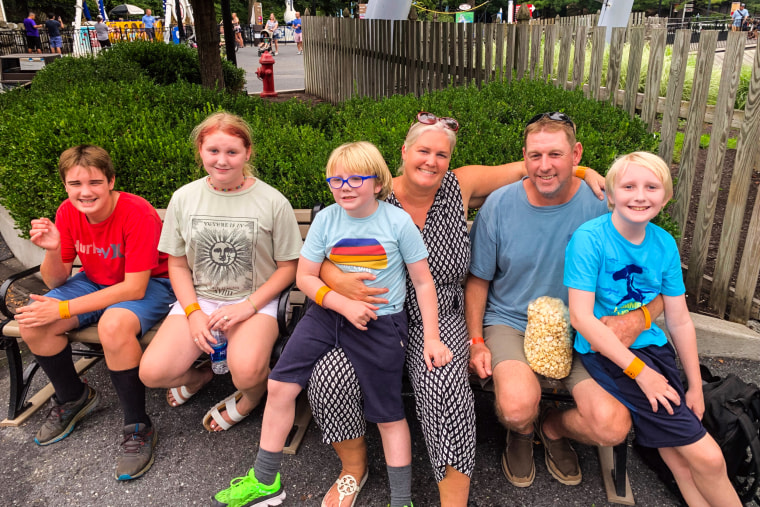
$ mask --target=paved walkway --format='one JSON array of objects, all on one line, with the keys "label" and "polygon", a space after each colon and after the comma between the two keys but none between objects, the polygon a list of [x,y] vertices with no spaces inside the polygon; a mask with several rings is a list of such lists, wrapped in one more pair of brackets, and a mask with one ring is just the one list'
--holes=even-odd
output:
[{"label": "paved walkway", "polygon": [[[304,90],[304,76],[303,55],[298,55],[295,43],[280,43],[278,54],[275,58],[274,73],[275,91]],[[262,81],[257,78],[256,71],[260,66],[257,48],[253,46],[247,46],[238,50],[236,54],[238,68],[243,68],[246,72],[246,89],[249,94],[260,93],[262,89]]]}]

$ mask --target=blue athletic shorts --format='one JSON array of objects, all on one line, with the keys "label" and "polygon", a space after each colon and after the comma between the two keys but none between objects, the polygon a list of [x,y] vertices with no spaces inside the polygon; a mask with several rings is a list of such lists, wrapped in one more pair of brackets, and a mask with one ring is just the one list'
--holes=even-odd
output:
[{"label": "blue athletic shorts", "polygon": [[592,378],[630,410],[638,443],[646,447],[656,448],[684,446],[696,442],[702,438],[706,432],[699,419],[686,405],[683,387],[675,359],[675,351],[669,343],[663,346],[653,345],[638,349],[632,349],[632,352],[649,366],[666,377],[671,386],[678,392],[682,403],[678,406],[671,404],[675,414],[671,415],[659,405],[657,412],[653,412],[649,402],[635,380],[628,377],[619,366],[600,354],[596,353],[580,354],[582,361]]},{"label": "blue athletic shorts", "polygon": [[[168,278],[150,278],[144,298],[140,300],[133,300],[120,302],[103,309],[77,315],[80,329],[96,323],[108,308],[123,308],[129,310],[138,317],[141,327],[141,336],[150,329],[166,315],[172,305],[176,300]],[[63,285],[48,292],[46,296],[61,300],[67,300],[89,294],[109,287],[91,281],[83,271],[68,279]]]},{"label": "blue athletic shorts", "polygon": [[311,376],[314,366],[323,355],[334,348],[341,347],[354,367],[364,398],[364,412],[366,420],[376,423],[393,422],[405,419],[405,414],[401,395],[403,370],[408,342],[407,316],[404,311],[379,317],[369,322],[367,331],[359,330],[338,313],[312,304],[298,324],[270,375],[270,379],[283,382],[296,383],[305,388]]}]

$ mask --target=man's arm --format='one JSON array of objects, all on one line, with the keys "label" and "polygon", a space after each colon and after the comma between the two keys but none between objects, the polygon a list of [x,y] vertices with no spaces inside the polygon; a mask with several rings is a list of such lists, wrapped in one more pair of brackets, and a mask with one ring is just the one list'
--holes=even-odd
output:
[{"label": "man's arm", "polygon": [[[483,320],[490,281],[469,274],[465,286],[465,316],[468,333],[470,339],[483,336]],[[490,351],[485,344],[481,343],[470,346],[470,370],[474,372],[481,378],[485,378],[492,375],[491,362],[491,355]]]},{"label": "man's arm", "polygon": [[[642,332],[647,329],[644,310],[638,309],[622,315],[614,316],[604,316],[599,320],[612,330],[620,342],[627,347],[630,347]],[[658,318],[663,312],[664,306],[662,294],[657,297],[645,305],[649,312],[652,322]]]}]

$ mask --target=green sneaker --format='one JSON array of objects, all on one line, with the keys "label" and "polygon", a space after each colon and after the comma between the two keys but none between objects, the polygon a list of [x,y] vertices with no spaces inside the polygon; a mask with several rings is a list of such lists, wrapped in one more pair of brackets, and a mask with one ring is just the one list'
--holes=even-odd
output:
[{"label": "green sneaker", "polygon": [[274,482],[272,485],[265,485],[259,482],[255,476],[253,467],[246,476],[234,478],[230,483],[230,487],[219,492],[212,498],[212,505],[215,507],[264,507],[281,505],[286,497],[286,494],[281,485],[280,474],[278,473]]}]

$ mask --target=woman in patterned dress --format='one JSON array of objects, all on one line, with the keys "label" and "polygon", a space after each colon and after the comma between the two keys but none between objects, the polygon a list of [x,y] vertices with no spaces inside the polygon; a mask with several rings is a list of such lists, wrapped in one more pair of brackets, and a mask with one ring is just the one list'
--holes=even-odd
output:
[{"label": "woman in patterned dress", "polygon": [[[415,395],[417,417],[420,421],[443,507],[466,506],[469,493],[470,478],[475,464],[475,417],[473,396],[468,380],[469,345],[465,323],[462,281],[468,272],[470,248],[466,217],[468,207],[479,207],[493,190],[522,178],[526,173],[523,161],[499,166],[467,166],[449,172],[449,164],[456,141],[457,122],[450,118],[439,118],[429,113],[420,113],[408,133],[402,149],[402,165],[393,181],[393,190],[386,200],[408,212],[421,231],[430,256],[429,262],[437,290],[441,339],[455,356],[449,364],[428,373],[422,356],[423,338],[421,318],[415,294],[408,277],[406,306],[409,322],[409,343],[406,365]],[[339,478],[324,498],[322,506],[352,505],[366,478],[367,455],[361,393],[354,372],[342,349],[338,348],[327,354],[315,367],[309,387],[309,398],[314,416],[323,431],[323,441],[332,444],[343,463]],[[320,275],[332,288],[349,297],[373,303],[380,302],[383,290],[368,288],[362,281],[371,275],[359,273],[342,275],[332,264],[325,263]],[[600,195],[598,173],[587,171],[595,192]]]}]

